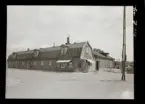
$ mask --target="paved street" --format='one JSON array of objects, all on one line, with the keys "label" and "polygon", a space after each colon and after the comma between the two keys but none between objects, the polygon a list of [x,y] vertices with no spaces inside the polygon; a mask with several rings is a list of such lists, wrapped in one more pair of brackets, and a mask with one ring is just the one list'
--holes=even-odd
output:
[{"label": "paved street", "polygon": [[29,70],[9,69],[7,69],[6,82],[6,98],[64,98],[85,99],[133,99],[133,90],[134,92],[133,85],[133,74],[126,74],[126,81],[124,82],[120,80],[121,78],[121,74],[119,73],[114,73],[101,71],[97,73],[92,72],[88,73],[67,73],[61,72],[63,73],[49,72],[37,71]]}]

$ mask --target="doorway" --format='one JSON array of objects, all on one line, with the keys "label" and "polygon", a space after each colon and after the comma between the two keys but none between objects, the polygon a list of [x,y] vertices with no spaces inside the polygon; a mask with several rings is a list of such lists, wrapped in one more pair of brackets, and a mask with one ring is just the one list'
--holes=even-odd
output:
[{"label": "doorway", "polygon": [[96,61],[96,71],[99,71],[99,61]]}]

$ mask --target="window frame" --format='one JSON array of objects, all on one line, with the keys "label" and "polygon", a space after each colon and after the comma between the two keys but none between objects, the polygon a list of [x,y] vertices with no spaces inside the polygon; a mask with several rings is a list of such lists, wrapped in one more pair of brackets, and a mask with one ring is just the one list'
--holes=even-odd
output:
[{"label": "window frame", "polygon": [[61,55],[66,55],[68,49],[69,48],[64,46],[62,47],[61,48]]},{"label": "window frame", "polygon": [[89,47],[86,47],[85,52],[86,53],[88,54],[89,52]]},{"label": "window frame", "polygon": [[[73,66],[72,62],[69,62],[68,64],[68,68],[73,68]],[[70,67],[70,65],[71,65],[71,66]]]},{"label": "window frame", "polygon": [[60,66],[61,64],[60,68],[67,68],[67,63],[61,63]]},{"label": "window frame", "polygon": [[67,49],[69,48],[65,47],[64,48],[64,54],[68,53],[67,52]]},{"label": "window frame", "polygon": [[53,65],[52,64],[51,60],[49,60],[48,63],[49,66]]},{"label": "window frame", "polygon": [[61,66],[61,64],[57,64],[57,68],[60,68]]},{"label": "window frame", "polygon": [[44,65],[44,61],[41,61],[40,65],[43,66]]},{"label": "window frame", "polygon": [[63,46],[61,49],[61,53],[63,56]]},{"label": "window frame", "polygon": [[37,57],[39,55],[39,51],[38,50],[34,52],[34,56]]}]

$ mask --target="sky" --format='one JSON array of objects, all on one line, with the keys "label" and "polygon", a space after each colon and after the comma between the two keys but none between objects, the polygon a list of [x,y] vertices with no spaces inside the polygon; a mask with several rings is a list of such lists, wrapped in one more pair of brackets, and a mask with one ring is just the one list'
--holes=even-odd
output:
[{"label": "sky", "polygon": [[[123,6],[7,6],[7,56],[13,52],[18,51],[22,51],[27,50],[27,48],[33,49],[38,48],[52,47],[54,42],[56,46],[66,43],[66,38],[69,34],[71,43],[88,41],[93,48],[97,48],[101,49],[106,52],[110,53],[109,55],[116,59],[122,59],[122,53],[123,31]],[[133,61],[133,6],[127,6],[126,11],[126,52],[128,61]]]}]

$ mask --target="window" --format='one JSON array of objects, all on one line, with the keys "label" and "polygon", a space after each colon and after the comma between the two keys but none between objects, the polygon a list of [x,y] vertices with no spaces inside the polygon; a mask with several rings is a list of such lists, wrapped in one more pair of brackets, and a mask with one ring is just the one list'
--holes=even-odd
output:
[{"label": "window", "polygon": [[24,65],[24,62],[22,62],[22,65]]},{"label": "window", "polygon": [[51,65],[51,61],[50,60],[48,64],[49,64],[50,67]]},{"label": "window", "polygon": [[60,67],[60,64],[57,64],[57,67]]},{"label": "window", "polygon": [[44,63],[45,62],[41,61],[41,65],[44,65]]},{"label": "window", "polygon": [[36,65],[36,64],[35,60],[33,64]]},{"label": "window", "polygon": [[86,47],[86,53],[89,53],[89,47]]},{"label": "window", "polygon": [[67,66],[66,63],[62,63],[64,64],[61,64],[61,68],[65,68]]},{"label": "window", "polygon": [[39,51],[35,51],[34,56],[37,57],[39,53]]},{"label": "window", "polygon": [[61,48],[61,54],[63,54],[63,48]]},{"label": "window", "polygon": [[67,47],[62,47],[61,50],[61,54],[64,55],[65,55],[67,51]]},{"label": "window", "polygon": [[69,68],[73,68],[72,63],[71,61],[68,66]]},{"label": "window", "polygon": [[64,49],[64,53],[65,55],[67,51],[67,47],[65,47]]}]

